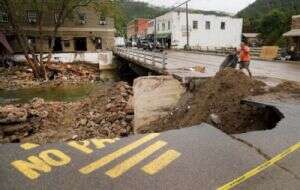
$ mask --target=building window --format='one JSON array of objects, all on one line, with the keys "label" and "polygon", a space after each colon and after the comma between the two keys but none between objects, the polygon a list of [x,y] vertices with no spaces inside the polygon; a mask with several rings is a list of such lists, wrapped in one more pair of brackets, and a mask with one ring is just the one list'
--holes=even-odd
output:
[{"label": "building window", "polygon": [[37,23],[37,14],[38,16],[37,11],[27,11],[27,17],[28,23],[33,24]]},{"label": "building window", "polygon": [[58,18],[60,17],[60,11],[55,11],[54,14],[54,19],[55,23],[59,23],[59,19],[60,19],[62,23],[62,18]]},{"label": "building window", "polygon": [[160,24],[158,22],[157,27],[157,31],[160,31]]},{"label": "building window", "polygon": [[226,26],[226,23],[225,22],[221,22],[221,30],[225,30]]},{"label": "building window", "polygon": [[63,41],[64,43],[64,47],[69,48],[71,46],[70,41],[71,40],[65,40]]},{"label": "building window", "polygon": [[87,38],[83,37],[75,37],[74,40],[74,47],[75,51],[87,51]]},{"label": "building window", "polygon": [[79,23],[82,24],[86,24],[87,22],[87,17],[85,13],[79,13],[78,18],[79,16]]},{"label": "building window", "polygon": [[168,30],[172,29],[171,28],[171,23],[172,22],[168,21]]},{"label": "building window", "polygon": [[106,25],[107,23],[106,21],[106,17],[102,15],[102,16],[99,17],[99,24],[102,25]]},{"label": "building window", "polygon": [[162,23],[162,31],[165,31],[165,23]]},{"label": "building window", "polygon": [[8,23],[9,19],[8,21],[8,15],[6,11],[0,11],[0,23]]},{"label": "building window", "polygon": [[211,26],[211,22],[210,21],[206,21],[206,22],[205,26],[206,30],[210,30]]},{"label": "building window", "polygon": [[198,29],[198,21],[193,21],[193,29]]}]

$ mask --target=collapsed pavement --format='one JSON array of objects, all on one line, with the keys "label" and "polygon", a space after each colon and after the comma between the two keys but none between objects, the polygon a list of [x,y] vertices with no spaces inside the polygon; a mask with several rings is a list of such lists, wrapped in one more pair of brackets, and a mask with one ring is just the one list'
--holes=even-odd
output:
[{"label": "collapsed pavement", "polygon": [[137,133],[144,133],[157,132],[188,127],[205,123],[209,123],[229,134],[237,134],[251,131],[273,129],[284,116],[272,109],[263,109],[245,104],[240,104],[245,97],[261,95],[266,96],[273,95],[280,96],[284,94],[300,94],[300,84],[292,82],[285,82],[273,88],[260,81],[250,79],[241,72],[236,70],[226,69],[212,78],[201,80],[193,91],[189,91],[182,87],[176,79],[166,76],[157,76],[140,78],[136,80],[133,87],[123,82],[108,84],[95,89],[87,98],[73,102],[46,102],[40,99],[34,99],[31,103],[4,106],[0,108],[1,134],[1,143],[18,142],[33,142],[41,144],[60,141],[81,140],[92,138],[107,138],[122,137]]}]

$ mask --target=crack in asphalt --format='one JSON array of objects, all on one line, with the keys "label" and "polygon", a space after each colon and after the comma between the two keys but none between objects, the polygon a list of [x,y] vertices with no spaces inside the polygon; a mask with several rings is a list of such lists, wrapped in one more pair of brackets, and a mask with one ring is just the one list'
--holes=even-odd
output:
[{"label": "crack in asphalt", "polygon": [[[238,141],[255,150],[256,152],[267,160],[273,159],[272,158],[272,157],[265,153],[259,148],[248,142],[244,140],[229,134],[229,136],[233,139]],[[278,166],[281,169],[293,176],[295,179],[300,181],[300,176],[299,176],[292,171],[278,163],[274,163],[274,165]]]}]

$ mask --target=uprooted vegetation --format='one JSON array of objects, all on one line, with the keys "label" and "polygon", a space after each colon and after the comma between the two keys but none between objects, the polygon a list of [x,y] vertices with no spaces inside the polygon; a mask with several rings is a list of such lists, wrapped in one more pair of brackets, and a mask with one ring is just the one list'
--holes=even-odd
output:
[{"label": "uprooted vegetation", "polygon": [[277,92],[283,92],[287,89],[281,86],[289,86],[290,90],[286,93],[295,92],[296,87],[300,87],[298,83],[294,83],[286,82],[272,89],[267,88],[266,84],[260,81],[248,77],[243,73],[237,70],[227,69],[218,73],[217,73],[215,77],[202,81],[192,93],[188,95],[188,98],[184,97],[177,108],[172,111],[167,117],[161,118],[157,121],[146,127],[143,132],[158,132],[173,129],[177,129],[191,126],[198,125],[204,122],[212,124],[226,133],[232,134],[239,133],[243,133],[256,130],[263,130],[275,128],[276,124],[284,117],[281,113],[271,107],[264,108],[246,104],[241,104],[242,100],[247,97]]}]

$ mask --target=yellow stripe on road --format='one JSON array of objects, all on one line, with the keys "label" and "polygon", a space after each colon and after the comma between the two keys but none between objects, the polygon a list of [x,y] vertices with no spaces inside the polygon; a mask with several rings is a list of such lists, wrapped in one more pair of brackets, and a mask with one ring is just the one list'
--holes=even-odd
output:
[{"label": "yellow stripe on road", "polygon": [[153,175],[157,173],[162,170],[162,169],[166,167],[172,162],[178,158],[178,157],[182,154],[174,150],[169,150],[160,156],[156,159],[151,162],[143,167],[142,170],[148,174],[151,175]]},{"label": "yellow stripe on road", "polygon": [[22,144],[19,146],[25,150],[29,150],[35,148],[39,146],[38,144],[29,143],[26,143]]},{"label": "yellow stripe on road", "polygon": [[129,152],[147,142],[155,138],[160,135],[157,133],[152,133],[154,134],[150,134],[132,143],[114,152],[96,161],[80,169],[79,171],[84,174],[88,174],[100,168],[114,160],[123,155]]},{"label": "yellow stripe on road", "polygon": [[167,143],[163,141],[157,141],[157,142],[151,145],[135,155],[124,161],[116,166],[110,170],[106,172],[107,175],[113,178],[119,177],[120,176],[134,166],[139,163],[146,158],[158,150],[166,145],[167,145]]},{"label": "yellow stripe on road", "polygon": [[242,176],[232,181],[217,189],[218,190],[227,190],[231,189],[236,186],[247,180],[252,177],[264,170],[273,165],[277,162],[281,160],[298,149],[300,148],[300,142],[296,144],[287,149],[270,160],[262,164],[250,171],[246,173]]}]

